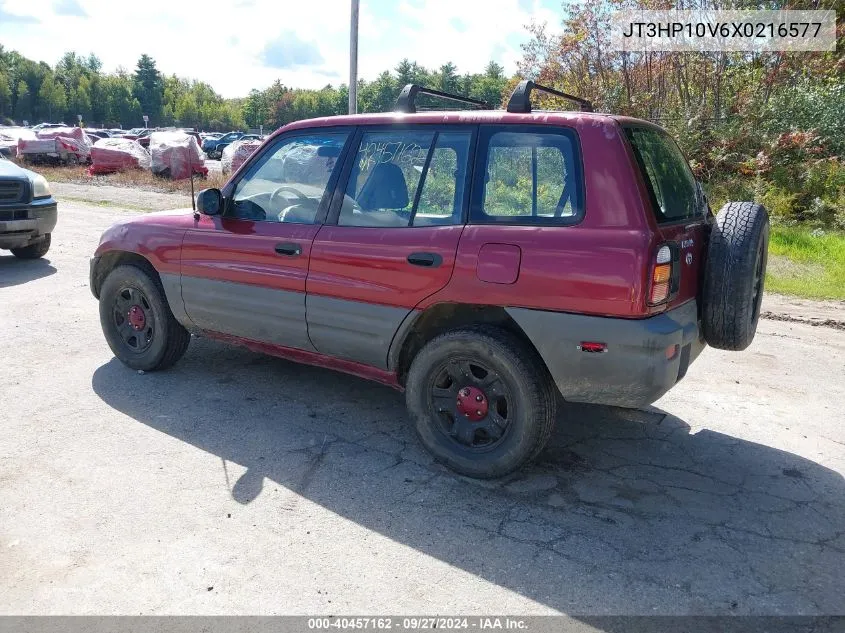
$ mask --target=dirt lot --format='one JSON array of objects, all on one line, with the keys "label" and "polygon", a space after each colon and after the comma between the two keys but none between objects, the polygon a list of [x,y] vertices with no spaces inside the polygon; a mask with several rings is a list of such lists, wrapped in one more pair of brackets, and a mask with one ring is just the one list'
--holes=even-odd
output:
[{"label": "dirt lot", "polygon": [[[742,354],[706,350],[678,387],[646,412],[575,406],[563,410],[551,447],[537,465],[505,481],[483,483],[462,479],[432,463],[413,438],[400,394],[364,381],[195,339],[182,362],[166,373],[138,375],[114,360],[103,339],[87,279],[88,261],[103,228],[152,199],[146,194],[110,192],[79,189],[56,186],[63,204],[48,260],[25,263],[0,254],[0,420],[0,613],[60,614],[329,613],[826,614],[845,613],[845,330],[781,320],[765,320],[751,349]],[[781,319],[802,318],[811,308],[816,322],[843,321],[841,304],[810,305],[768,298],[766,308]]]}]

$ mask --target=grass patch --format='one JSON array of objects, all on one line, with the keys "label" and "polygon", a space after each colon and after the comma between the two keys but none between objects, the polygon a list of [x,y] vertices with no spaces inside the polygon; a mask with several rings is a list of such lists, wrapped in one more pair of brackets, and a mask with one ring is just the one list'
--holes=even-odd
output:
[{"label": "grass patch", "polygon": [[[169,193],[190,194],[190,179],[172,180],[155,176],[150,171],[142,170],[130,170],[112,174],[91,176],[87,174],[87,168],[83,166],[46,166],[41,165],[32,167],[36,172],[42,175],[50,182],[60,182],[90,185],[104,185],[136,189],[161,193]],[[206,179],[195,177],[194,182],[195,191],[211,187],[222,188],[228,178],[219,172],[211,172]]]},{"label": "grass patch", "polygon": [[62,202],[66,201],[83,203],[89,206],[93,206],[105,208],[113,207],[128,210],[147,212],[157,210],[148,206],[138,205],[115,201],[103,200],[95,200],[90,198],[61,195],[59,200]]},{"label": "grass patch", "polygon": [[766,289],[770,291],[815,299],[845,299],[845,233],[827,232],[822,235],[814,236],[809,228],[773,226],[769,246],[769,260],[766,279]]}]

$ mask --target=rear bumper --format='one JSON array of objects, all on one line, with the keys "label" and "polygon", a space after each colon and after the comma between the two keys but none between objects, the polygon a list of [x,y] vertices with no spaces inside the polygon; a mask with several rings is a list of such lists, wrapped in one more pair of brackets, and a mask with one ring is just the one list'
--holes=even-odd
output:
[{"label": "rear bumper", "polygon": [[[53,198],[49,198],[44,201],[35,201],[30,205],[18,207],[2,208],[4,213],[0,214],[0,248],[6,249],[23,247],[40,241],[44,235],[53,232],[57,222],[57,204]],[[4,220],[4,216],[19,217],[10,213],[15,211],[25,211],[25,219]]]},{"label": "rear bumper", "polygon": [[[697,304],[692,301],[663,314],[637,320],[589,316],[508,307],[508,312],[520,326],[538,350],[565,400],[626,407],[642,407],[650,404],[662,396],[684,376],[690,363],[699,355],[705,345],[700,335]],[[606,343],[606,352],[584,352],[579,349],[580,343],[586,341]],[[667,349],[677,349],[674,356],[667,358]]]}]

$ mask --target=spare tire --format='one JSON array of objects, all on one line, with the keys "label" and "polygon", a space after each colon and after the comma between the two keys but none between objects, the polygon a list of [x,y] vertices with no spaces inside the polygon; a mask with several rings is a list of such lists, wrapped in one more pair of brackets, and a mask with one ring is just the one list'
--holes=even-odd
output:
[{"label": "spare tire", "polygon": [[717,215],[710,235],[702,295],[702,327],[705,340],[713,347],[726,350],[744,350],[750,345],[756,332],[763,292],[767,260],[770,225],[767,211],[762,205],[751,202],[732,202],[725,205]]}]

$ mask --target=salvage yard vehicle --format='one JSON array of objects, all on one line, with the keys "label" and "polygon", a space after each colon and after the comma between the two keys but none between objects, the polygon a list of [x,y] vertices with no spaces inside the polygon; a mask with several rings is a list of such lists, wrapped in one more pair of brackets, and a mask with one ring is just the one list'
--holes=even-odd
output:
[{"label": "salvage yard vehicle", "polygon": [[34,139],[20,138],[17,144],[17,157],[27,164],[60,164],[75,165],[87,163],[90,158],[91,138],[79,127],[61,127],[50,126],[38,130]]},{"label": "salvage yard vehicle", "polygon": [[84,131],[87,135],[102,139],[103,138],[110,138],[111,136],[108,131],[100,129],[85,128]]},{"label": "salvage yard vehicle", "polygon": [[[217,159],[221,158],[223,149],[231,143],[248,135],[239,131],[234,131],[223,135],[218,138],[207,138],[203,140],[201,147],[204,152],[212,159]],[[257,135],[250,135],[257,138]]]},{"label": "salvage yard vehicle", "polygon": [[[494,478],[511,472],[540,453],[550,437],[560,400],[630,407],[648,406],[678,383],[705,346],[740,351],[752,343],[760,313],[769,233],[767,210],[752,202],[730,202],[715,217],[676,142],[659,126],[633,118],[593,113],[590,102],[525,80],[515,90],[505,111],[485,110],[483,102],[408,85],[397,100],[397,113],[329,117],[291,123],[267,139],[223,188],[200,191],[195,211],[156,213],[119,223],[105,232],[90,264],[90,288],[99,302],[103,335],[116,356],[132,369],[151,371],[170,367],[186,352],[192,332],[292,360],[336,369],[402,389],[419,438],[435,457],[462,475]],[[531,94],[536,89],[576,103],[580,112],[532,111]],[[465,103],[479,109],[448,112],[415,112],[419,93]]]},{"label": "salvage yard vehicle", "polygon": [[34,172],[20,167],[0,156],[0,249],[8,249],[17,257],[23,259],[36,259],[44,256],[50,248],[52,232],[57,222],[57,204],[50,191],[47,181],[40,175]]}]

